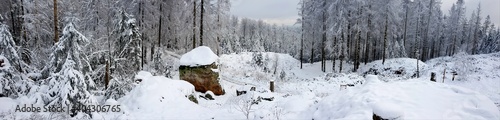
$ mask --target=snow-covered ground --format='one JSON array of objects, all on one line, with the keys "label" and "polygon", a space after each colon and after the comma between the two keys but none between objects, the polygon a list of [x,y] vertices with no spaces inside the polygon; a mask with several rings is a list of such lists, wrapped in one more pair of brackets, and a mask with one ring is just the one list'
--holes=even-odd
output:
[{"label": "snow-covered ground", "polygon": [[[495,53],[476,55],[469,55],[459,54],[449,57],[442,57],[430,60],[426,62],[429,67],[425,68],[422,74],[422,80],[429,80],[432,71],[436,73],[436,79],[438,82],[456,86],[460,86],[466,88],[479,92],[489,97],[498,106],[500,111],[500,52]],[[457,74],[454,81],[452,80],[453,76],[453,72],[457,72]],[[446,67],[446,71],[443,78],[443,74]]]},{"label": "snow-covered ground", "polygon": [[324,99],[313,107],[311,116],[315,119],[371,119],[374,113],[384,118],[393,119],[482,119],[486,120],[493,119],[498,119],[500,116],[498,109],[489,98],[477,92],[462,87],[424,81],[418,79],[414,79],[405,81],[387,82],[381,82],[376,76],[368,75],[367,83],[355,89],[351,89],[345,92],[340,92],[336,95],[332,95]]},{"label": "snow-covered ground", "polygon": [[[382,65],[380,61],[371,62],[366,65],[362,64],[357,72],[352,72],[352,65],[344,61],[342,73],[332,72],[332,61],[327,61],[327,72],[321,72],[319,63],[305,63],[302,70],[300,67],[300,62],[287,54],[269,53],[245,53],[221,55],[217,61],[219,63],[220,83],[227,93],[220,96],[214,96],[214,100],[204,99],[205,93],[195,92],[193,86],[187,82],[175,79],[180,77],[176,76],[171,79],[159,76],[154,76],[144,70],[135,77],[143,79],[130,93],[118,100],[103,100],[102,105],[120,106],[120,112],[113,112],[93,113],[93,119],[256,119],[371,119],[374,113],[384,118],[415,119],[500,119],[500,53],[480,55],[461,55],[437,58],[424,62],[419,61],[420,78],[412,78],[416,72],[416,59],[403,58],[389,59]],[[8,119],[22,119],[38,117],[47,118],[56,118],[53,114],[45,113],[24,113],[14,112],[17,105],[26,103],[26,98],[11,99],[7,98],[0,98],[0,117]],[[236,90],[248,90],[252,87],[256,87],[256,91],[247,91],[247,94],[236,96]],[[431,72],[437,73],[436,77],[438,82],[429,81]],[[275,92],[270,92],[269,83],[272,79],[275,83]],[[452,71],[460,72],[455,81],[451,81]],[[377,71],[378,76],[363,74],[371,70],[372,72]],[[444,84],[442,80],[443,68],[447,68]],[[190,96],[195,97],[198,103],[190,101]],[[335,71],[338,71],[339,61],[336,61]],[[403,73],[395,74],[397,70]]]}]

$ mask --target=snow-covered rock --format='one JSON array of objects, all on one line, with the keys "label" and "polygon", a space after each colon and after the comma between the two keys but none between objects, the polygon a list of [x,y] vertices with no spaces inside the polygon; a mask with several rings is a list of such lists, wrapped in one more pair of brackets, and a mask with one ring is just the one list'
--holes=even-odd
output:
[{"label": "snow-covered rock", "polygon": [[215,62],[218,58],[218,57],[209,47],[205,46],[200,46],[188,52],[181,56],[180,61],[180,65],[183,66],[189,66],[194,67],[198,66],[209,65]]},{"label": "snow-covered rock", "polygon": [[[489,98],[477,92],[461,87],[419,80],[409,80],[407,81],[385,82],[371,83],[364,86],[359,89],[352,89],[346,92],[333,95],[325,98],[311,109],[316,111],[310,116],[314,119],[371,119],[374,113],[384,118],[411,119],[500,119],[500,112]],[[369,81],[376,81],[376,77],[368,76]]]}]

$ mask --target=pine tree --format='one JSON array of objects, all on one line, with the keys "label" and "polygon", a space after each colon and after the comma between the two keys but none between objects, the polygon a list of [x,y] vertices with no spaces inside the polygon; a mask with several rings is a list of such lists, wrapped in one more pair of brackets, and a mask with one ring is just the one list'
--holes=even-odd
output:
[{"label": "pine tree", "polygon": [[[84,63],[87,63],[86,56],[83,52],[83,45],[85,45],[89,42],[88,39],[76,30],[73,23],[68,23],[63,30],[62,36],[53,48],[53,50],[50,56],[50,61],[43,70],[45,74],[50,73],[50,76],[45,80],[49,87],[48,95],[45,96],[48,101],[44,101],[46,105],[53,105],[60,106],[68,108],[73,109],[78,105],[87,105],[96,104],[96,100],[91,93],[90,95],[89,89],[94,85],[92,81],[85,76],[85,67]],[[71,110],[69,115],[73,116],[77,114],[80,110]],[[86,114],[91,115],[90,112]]]},{"label": "pine tree", "polygon": [[[8,26],[2,23],[2,20],[0,20],[0,55],[2,55],[9,59],[11,66],[14,67],[17,72],[23,72],[24,74],[24,67],[22,66],[26,66],[23,62],[21,58],[18,54],[17,47],[10,32],[9,31]],[[1,14],[0,16],[1,18]]]},{"label": "pine tree", "polygon": [[141,65],[142,52],[141,41],[141,35],[136,26],[136,22],[134,18],[130,15],[124,12],[125,11],[121,11],[115,16],[114,25],[114,29],[111,36],[116,39],[115,42],[113,59],[111,76],[112,78],[106,91],[106,98],[112,98],[117,99],[121,97],[125,94],[132,89],[132,78],[138,70],[142,70]]},{"label": "pine tree", "polygon": [[25,81],[22,79],[20,74],[25,72],[23,67],[27,65],[22,61],[17,52],[16,46],[11,34],[8,29],[7,25],[3,24],[2,19],[0,14],[0,94],[11,97],[15,98],[19,96],[20,94],[24,94],[26,92],[19,88],[25,85]]}]

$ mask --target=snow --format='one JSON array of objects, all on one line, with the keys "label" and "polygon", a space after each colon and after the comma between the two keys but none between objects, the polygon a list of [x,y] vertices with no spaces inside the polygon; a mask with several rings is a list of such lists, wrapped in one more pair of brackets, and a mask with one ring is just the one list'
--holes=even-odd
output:
[{"label": "snow", "polygon": [[209,65],[215,62],[218,58],[218,57],[209,47],[205,46],[200,46],[188,52],[181,56],[180,61],[180,65],[185,66],[195,67],[198,66]]},{"label": "snow", "polygon": [[[352,73],[352,65],[344,61],[342,73],[338,73],[338,66],[340,61],[336,61],[335,73],[332,69],[332,61],[327,61],[327,72],[321,72],[320,63],[304,63],[303,69],[300,69],[300,62],[289,55],[285,54],[266,52],[256,53],[244,52],[236,54],[225,54],[209,63],[218,62],[220,66],[217,70],[219,74],[219,82],[225,91],[226,95],[214,96],[212,92],[202,93],[194,91],[194,86],[184,80],[176,80],[177,76],[173,76],[174,79],[154,75],[148,71],[139,71],[134,79],[143,79],[132,90],[123,97],[117,100],[112,99],[102,100],[102,105],[121,105],[122,112],[93,113],[94,119],[246,119],[244,112],[238,109],[249,105],[248,101],[255,100],[259,98],[275,98],[271,101],[262,100],[257,104],[252,104],[248,115],[248,119],[371,119],[374,113],[384,118],[407,119],[500,119],[500,53],[480,55],[466,55],[436,58],[423,62],[419,61],[420,78],[411,78],[416,71],[416,59],[404,58],[387,59],[383,66],[380,61],[374,61],[365,65],[361,65],[359,71]],[[10,114],[11,108],[4,108],[5,105],[10,106],[20,104],[35,104],[37,96],[33,95],[28,97],[24,96],[16,99],[0,98],[0,114]],[[461,71],[469,71],[469,74],[461,74],[457,76],[460,80],[451,81],[451,74],[452,70]],[[19,119],[27,119],[34,114],[28,113],[14,113],[12,118]],[[438,83],[429,81],[430,72],[437,72]],[[269,92],[269,81],[274,81],[275,87],[275,92]],[[362,74],[371,69],[379,70],[378,75],[368,74]],[[198,97],[207,94],[211,94],[215,100],[209,100]],[[441,82],[443,68],[448,68],[444,83]],[[236,90],[246,90],[247,94],[236,96]],[[191,53],[201,53],[201,51],[194,50],[182,56],[180,61]],[[394,70],[404,69],[404,75],[394,74]],[[198,100],[198,105],[187,98],[192,95]],[[260,55],[262,60],[260,65],[256,64],[255,58]],[[48,86],[41,86],[35,89],[45,92]],[[462,67],[463,62],[467,62],[468,67]],[[196,59],[209,57],[202,57],[198,55],[194,56]],[[249,91],[252,87],[256,87],[256,91]],[[44,116],[49,116],[49,113],[40,113]],[[202,64],[183,64],[189,66]]]},{"label": "snow", "polygon": [[[422,72],[422,80],[429,80],[431,72],[435,72],[437,82],[451,85],[464,87],[472,90],[480,92],[495,102],[500,112],[500,52],[495,53],[476,55],[456,55],[448,57],[443,57],[432,59],[426,62],[430,66]],[[454,81],[452,81],[453,71],[457,72],[457,74]],[[446,67],[446,72],[443,81],[443,72]]]},{"label": "snow", "polygon": [[0,113],[8,112],[15,109],[15,108],[17,104],[18,103],[14,100],[10,98],[6,97],[0,97]]},{"label": "snow", "polygon": [[[409,119],[500,119],[500,113],[491,100],[479,93],[462,87],[424,81],[414,79],[414,80],[391,82],[373,82],[358,89],[351,89],[347,92],[334,95],[328,97],[319,102],[316,106],[317,110],[313,114],[313,119],[371,119],[373,113],[377,114],[382,117],[390,119],[394,118]],[[367,78],[367,81],[375,81],[379,80],[372,76]]]}]

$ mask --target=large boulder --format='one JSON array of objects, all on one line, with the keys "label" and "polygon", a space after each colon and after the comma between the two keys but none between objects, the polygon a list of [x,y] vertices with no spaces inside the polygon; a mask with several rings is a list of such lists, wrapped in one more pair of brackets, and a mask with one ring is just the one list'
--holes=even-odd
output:
[{"label": "large boulder", "polygon": [[217,66],[215,62],[218,58],[208,47],[204,46],[200,46],[183,55],[180,60],[180,64],[179,71],[180,79],[187,81],[195,86],[195,90],[199,92],[203,92],[212,91],[216,95],[222,95],[225,93],[220,84],[218,80],[219,75],[217,71]]}]

